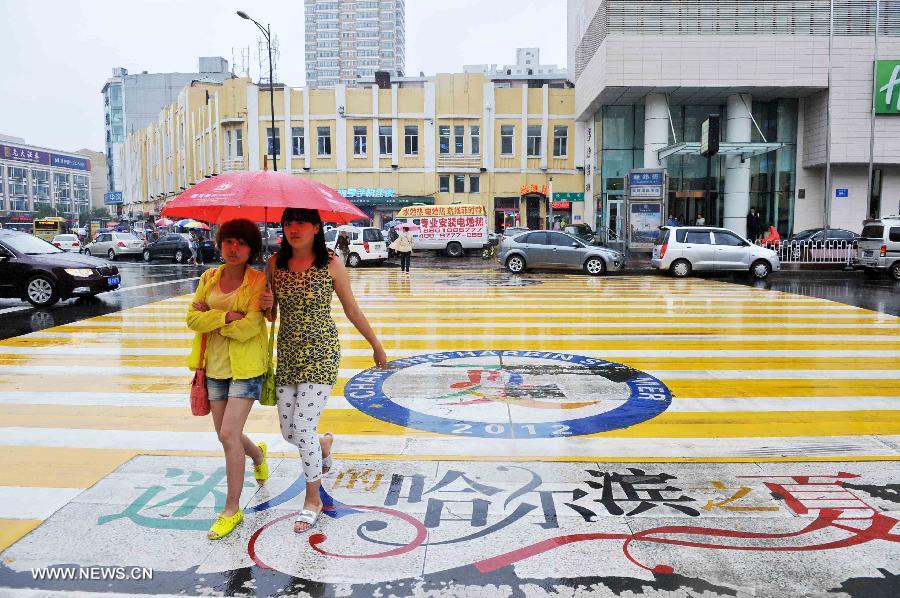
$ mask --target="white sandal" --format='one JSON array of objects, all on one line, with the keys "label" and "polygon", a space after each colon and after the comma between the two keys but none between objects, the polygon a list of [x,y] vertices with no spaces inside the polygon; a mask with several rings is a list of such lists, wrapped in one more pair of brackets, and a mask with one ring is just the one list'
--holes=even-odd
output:
[{"label": "white sandal", "polygon": [[[295,533],[305,533],[313,528],[320,513],[304,509],[300,511],[294,523],[294,529]],[[306,530],[296,530],[296,523],[304,523],[309,526]]]}]

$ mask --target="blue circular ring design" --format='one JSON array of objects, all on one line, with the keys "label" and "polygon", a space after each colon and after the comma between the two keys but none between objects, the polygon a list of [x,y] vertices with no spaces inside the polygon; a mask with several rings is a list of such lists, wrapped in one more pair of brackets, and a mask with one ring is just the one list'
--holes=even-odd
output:
[{"label": "blue circular ring design", "polygon": [[[617,363],[597,358],[565,353],[542,351],[484,350],[480,351],[454,351],[413,356],[391,361],[385,370],[372,368],[359,373],[349,380],[345,386],[344,396],[353,407],[377,419],[405,427],[452,436],[519,439],[528,438],[554,438],[585,435],[625,428],[652,419],[666,410],[671,403],[672,395],[664,383],[657,378]],[[626,372],[630,370],[635,374],[624,381],[632,391],[623,404],[609,411],[586,417],[555,422],[527,423],[496,423],[454,419],[435,416],[411,410],[392,401],[383,391],[384,382],[392,376],[407,367],[429,363],[437,363],[451,359],[486,357],[526,357],[554,360],[587,368],[620,368]]]}]

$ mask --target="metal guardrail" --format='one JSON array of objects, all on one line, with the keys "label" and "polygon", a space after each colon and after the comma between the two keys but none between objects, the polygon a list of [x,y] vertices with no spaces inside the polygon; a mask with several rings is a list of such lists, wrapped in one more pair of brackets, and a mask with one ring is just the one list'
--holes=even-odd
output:
[{"label": "metal guardrail", "polygon": [[805,264],[839,264],[852,265],[857,259],[855,243],[844,240],[829,240],[827,241],[784,241],[774,244],[757,241],[758,245],[772,249],[776,251],[782,264],[786,263]]}]

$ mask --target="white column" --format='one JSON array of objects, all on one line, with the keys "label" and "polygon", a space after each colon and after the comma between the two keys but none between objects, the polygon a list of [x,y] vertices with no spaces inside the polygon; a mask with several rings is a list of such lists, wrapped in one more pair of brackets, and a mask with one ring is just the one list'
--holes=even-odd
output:
[{"label": "white column", "polygon": [[292,167],[293,153],[292,119],[291,100],[291,88],[284,84],[283,91],[283,120],[284,132],[281,150],[281,155],[284,172],[290,173],[293,172]]},{"label": "white column", "polygon": [[260,171],[260,158],[259,135],[260,131],[259,122],[259,88],[253,84],[248,84],[247,89],[247,136],[245,146],[245,154],[247,157],[247,170],[252,171]]},{"label": "white column", "polygon": [[401,132],[398,119],[398,84],[394,83],[391,87],[391,122],[393,143],[392,148],[391,164],[399,166],[399,150],[405,142],[405,136],[399,134]]},{"label": "white column", "polygon": [[649,94],[645,100],[644,168],[657,168],[661,167],[657,152],[668,145],[670,124],[666,96],[662,94]]},{"label": "white column", "polygon": [[335,134],[333,142],[332,149],[336,158],[336,166],[339,173],[344,173],[344,179],[346,182],[347,158],[347,122],[345,117],[340,114],[342,107],[346,115],[346,88],[345,84],[337,84],[335,88]]},{"label": "white column", "polygon": [[302,89],[303,102],[304,136],[304,145],[305,149],[304,156],[304,168],[308,171],[311,167],[311,156],[313,151],[318,151],[313,146],[313,139],[317,145],[317,138],[312,135],[310,117],[309,90],[307,86]]},{"label": "white column", "polygon": [[541,150],[541,156],[540,167],[545,171],[548,167],[548,158],[550,145],[549,140],[551,134],[551,130],[549,118],[549,86],[545,83],[542,88],[542,127]]},{"label": "white column", "polygon": [[[730,154],[725,156],[726,167],[724,189],[723,226],[746,237],[746,217],[749,209],[750,167],[749,160],[742,162],[740,154]],[[748,94],[737,94],[727,97],[726,142],[750,142],[752,124],[749,110],[752,105],[752,97]]]},{"label": "white column", "polygon": [[424,104],[424,131],[423,136],[420,142],[423,147],[420,147],[420,151],[424,148],[425,160],[425,167],[426,173],[434,173],[436,160],[435,151],[435,140],[436,98],[436,89],[434,81],[429,81],[425,83]]},{"label": "white column", "polygon": [[483,85],[483,122],[481,134],[482,145],[481,149],[482,157],[482,166],[489,172],[493,172],[494,166],[494,129],[495,125],[494,116],[494,82],[488,82]]},{"label": "white column", "polygon": [[372,145],[372,167],[375,173],[379,173],[380,159],[380,138],[379,129],[380,123],[379,118],[380,114],[379,101],[379,92],[380,88],[376,85],[371,87],[372,95],[372,128],[373,134],[372,139],[374,142]]}]

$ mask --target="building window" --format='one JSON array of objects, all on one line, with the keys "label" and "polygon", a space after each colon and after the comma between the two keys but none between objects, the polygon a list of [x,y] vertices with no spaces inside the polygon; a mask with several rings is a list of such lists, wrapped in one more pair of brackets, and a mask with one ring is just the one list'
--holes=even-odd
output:
[{"label": "building window", "polygon": [[450,154],[450,126],[443,125],[439,127],[439,154]]},{"label": "building window", "polygon": [[8,180],[10,200],[10,210],[15,211],[28,211],[27,184],[27,172],[25,168],[8,167]]},{"label": "building window", "polygon": [[410,156],[414,156],[418,155],[418,125],[406,125],[404,129],[405,133],[405,148],[404,146],[405,155]]},{"label": "building window", "polygon": [[235,135],[235,158],[242,158],[243,154],[243,150],[242,129],[237,129],[234,131]]},{"label": "building window", "polygon": [[450,177],[447,175],[440,175],[439,178],[439,192],[450,192]]},{"label": "building window", "polygon": [[[277,126],[275,129],[268,127],[270,128],[266,128],[267,144],[267,153],[271,156],[276,156],[280,155],[280,134]],[[274,131],[274,145],[273,142],[273,129]]]},{"label": "building window", "polygon": [[301,156],[305,155],[305,132],[303,127],[292,127],[292,156]]},{"label": "building window", "polygon": [[54,193],[54,202],[58,209],[68,212],[72,212],[71,205],[71,199],[69,183],[69,178],[67,174],[53,173]]},{"label": "building window", "polygon": [[480,193],[480,177],[476,175],[469,176],[469,193]]},{"label": "building window", "polygon": [[87,176],[73,175],[73,179],[75,212],[80,213],[88,209],[90,200],[89,197],[89,180]]},{"label": "building window", "polygon": [[514,135],[515,129],[514,125],[501,125],[501,155],[510,156],[514,154]]},{"label": "building window", "polygon": [[393,152],[393,146],[392,125],[379,125],[379,152],[381,156],[390,156]]},{"label": "building window", "polygon": [[539,157],[541,154],[541,125],[529,125],[527,128],[527,155],[530,157]]},{"label": "building window", "polygon": [[454,175],[454,193],[465,193],[465,175]]},{"label": "building window", "polygon": [[476,155],[480,153],[480,125],[470,125],[470,134],[471,154]]},{"label": "building window", "polygon": [[326,126],[317,127],[317,154],[321,157],[327,157],[331,155],[331,136],[330,127]]},{"label": "building window", "polygon": [[454,126],[454,154],[464,154],[464,133],[465,129],[463,125]]},{"label": "building window", "polygon": [[553,156],[557,158],[567,158],[568,146],[567,142],[568,138],[568,127],[564,125],[554,125]]},{"label": "building window", "polygon": [[225,129],[225,151],[226,159],[231,159],[232,155],[232,131],[229,129]]},{"label": "building window", "polygon": [[50,208],[50,181],[49,172],[44,170],[39,170],[33,169],[31,173],[32,193],[34,204],[34,211],[42,207]]},{"label": "building window", "polygon": [[365,157],[367,153],[367,126],[353,126],[353,139],[354,157]]}]

